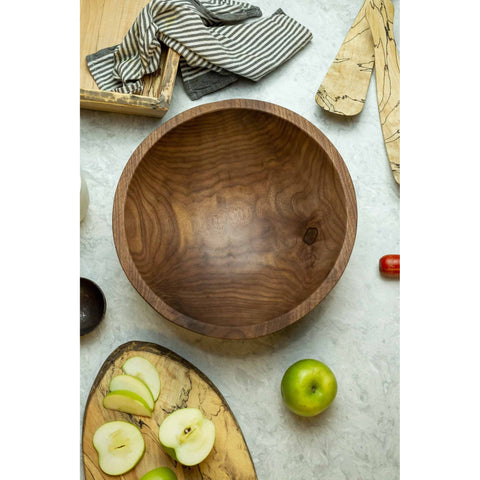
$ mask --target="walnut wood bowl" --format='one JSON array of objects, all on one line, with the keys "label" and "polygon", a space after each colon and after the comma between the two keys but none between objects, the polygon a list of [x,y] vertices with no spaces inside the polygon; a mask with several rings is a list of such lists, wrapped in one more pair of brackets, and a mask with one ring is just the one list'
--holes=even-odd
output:
[{"label": "walnut wood bowl", "polygon": [[127,163],[117,186],[113,211],[113,231],[115,244],[121,264],[129,280],[145,300],[159,313],[176,324],[199,333],[220,338],[251,338],[269,334],[297,321],[312,309],[329,293],[344,271],[353,247],[356,231],[357,216],[355,192],[346,166],[336,149],[318,129],[302,117],[279,106],[258,101],[240,99],[223,101],[199,106],[178,115],[159,127],[140,144]]}]

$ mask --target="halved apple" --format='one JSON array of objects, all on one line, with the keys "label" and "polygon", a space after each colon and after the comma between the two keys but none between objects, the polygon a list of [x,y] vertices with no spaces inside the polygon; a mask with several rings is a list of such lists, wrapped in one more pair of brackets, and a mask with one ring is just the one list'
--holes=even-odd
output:
[{"label": "halved apple", "polygon": [[130,391],[124,390],[117,390],[107,394],[103,400],[103,406],[108,409],[116,410],[127,413],[143,416],[152,417],[152,411],[142,397]]},{"label": "halved apple", "polygon": [[160,378],[157,370],[150,361],[143,357],[136,356],[128,359],[122,367],[124,373],[138,378],[144,382],[151,391],[154,401],[156,401],[159,395],[160,389]]},{"label": "halved apple", "polygon": [[141,477],[140,480],[177,480],[177,476],[170,468],[166,467],[159,467],[150,471]]},{"label": "halved apple", "polygon": [[93,437],[93,444],[98,454],[100,467],[107,475],[120,475],[129,471],[137,464],[142,457],[145,451],[145,443],[142,435],[139,429],[134,425],[124,421],[111,421],[100,426],[96,431]]},{"label": "halved apple", "polygon": [[154,410],[154,400],[150,390],[144,382],[138,378],[130,375],[119,375],[114,377],[113,377],[109,385],[109,389],[111,392],[121,390],[125,391],[129,391],[138,395],[144,400],[150,410]]},{"label": "halved apple", "polygon": [[201,411],[196,408],[183,408],[175,411],[166,417],[160,426],[159,431],[159,439],[166,452],[175,460],[186,466],[192,466],[201,463],[208,455],[211,451],[213,447],[215,439],[215,427],[212,421],[204,417]]}]

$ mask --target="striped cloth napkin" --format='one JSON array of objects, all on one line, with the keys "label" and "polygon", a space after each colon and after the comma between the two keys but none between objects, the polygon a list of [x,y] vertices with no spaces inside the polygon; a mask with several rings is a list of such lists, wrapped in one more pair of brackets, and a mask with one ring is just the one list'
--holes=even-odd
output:
[{"label": "striped cloth napkin", "polygon": [[231,0],[152,0],[141,12],[120,45],[105,48],[87,57],[87,65],[99,89],[125,93],[141,93],[143,88],[142,76],[155,72],[160,67],[161,43],[173,49],[181,55],[180,68],[185,89],[189,97],[194,100],[220,89],[234,82],[240,77],[258,81],[290,58],[307,44],[313,38],[310,31],[280,10],[269,16],[253,21],[241,22],[254,17],[261,17],[263,12],[259,8],[248,3]]}]

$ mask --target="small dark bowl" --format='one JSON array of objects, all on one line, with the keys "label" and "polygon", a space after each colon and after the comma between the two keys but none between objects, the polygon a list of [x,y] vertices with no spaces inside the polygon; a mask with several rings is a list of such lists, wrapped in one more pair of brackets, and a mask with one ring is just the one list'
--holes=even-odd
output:
[{"label": "small dark bowl", "polygon": [[278,106],[253,100],[230,100],[196,107],[171,119],[148,136],[131,156],[120,178],[114,199],[113,220],[114,241],[121,264],[131,283],[150,305],[166,318],[198,333],[223,338],[253,338],[276,331],[298,320],[317,305],[332,289],[345,269],[354,244],[357,216],[355,192],[346,165],[333,145],[316,127],[297,114]]},{"label": "small dark bowl", "polygon": [[103,292],[97,284],[91,280],[81,277],[80,280],[80,335],[82,336],[93,330],[102,320],[105,314],[106,308],[106,300]]}]

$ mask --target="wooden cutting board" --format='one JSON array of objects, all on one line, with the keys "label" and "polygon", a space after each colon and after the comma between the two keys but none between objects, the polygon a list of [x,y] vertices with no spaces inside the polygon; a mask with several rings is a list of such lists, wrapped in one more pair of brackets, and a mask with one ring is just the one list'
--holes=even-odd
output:
[{"label": "wooden cutting board", "polygon": [[161,66],[158,71],[143,78],[144,87],[142,94],[127,94],[100,90],[91,76],[86,63],[86,56],[96,52],[101,49],[119,44],[123,39],[139,14],[149,0],[80,0],[80,107],[86,109],[99,110],[138,115],[161,117],[168,111],[171,101],[180,57],[176,52],[165,46],[162,51]]},{"label": "wooden cutting board", "polygon": [[370,0],[366,13],[366,17],[369,24],[373,39],[375,55],[375,69],[377,92],[377,100],[382,131],[389,161],[395,181],[400,185],[400,61],[394,35],[393,23],[394,13],[394,7],[391,0]]},{"label": "wooden cutting board", "polygon": [[[179,480],[257,480],[255,469],[247,446],[240,428],[226,401],[212,382],[192,364],[173,352],[157,344],[135,341],[119,346],[106,360],[95,379],[88,398],[84,417],[82,443],[84,470],[86,480],[110,479],[137,480],[143,475],[156,467],[167,466],[175,472]],[[214,422],[216,429],[216,437],[213,450],[202,463],[194,467],[185,467],[172,460],[161,448],[158,438],[159,425],[168,414],[179,408],[195,407],[200,409],[206,417]],[[132,415],[105,409],[102,403],[112,377],[122,373],[121,367],[131,356],[141,356],[149,360],[159,371],[161,382],[161,390],[151,418]],[[143,457],[134,469],[121,476],[111,476],[106,474],[99,468],[97,452],[93,446],[92,440],[95,430],[104,423],[113,420],[123,420],[134,424],[139,427],[144,437],[146,449]]]},{"label": "wooden cutting board", "polygon": [[340,115],[352,116],[360,113],[364,106],[374,66],[374,47],[372,37],[365,13],[367,5],[367,0],[365,0],[362,6],[325,77],[316,94],[315,98],[318,105],[327,111]]}]

